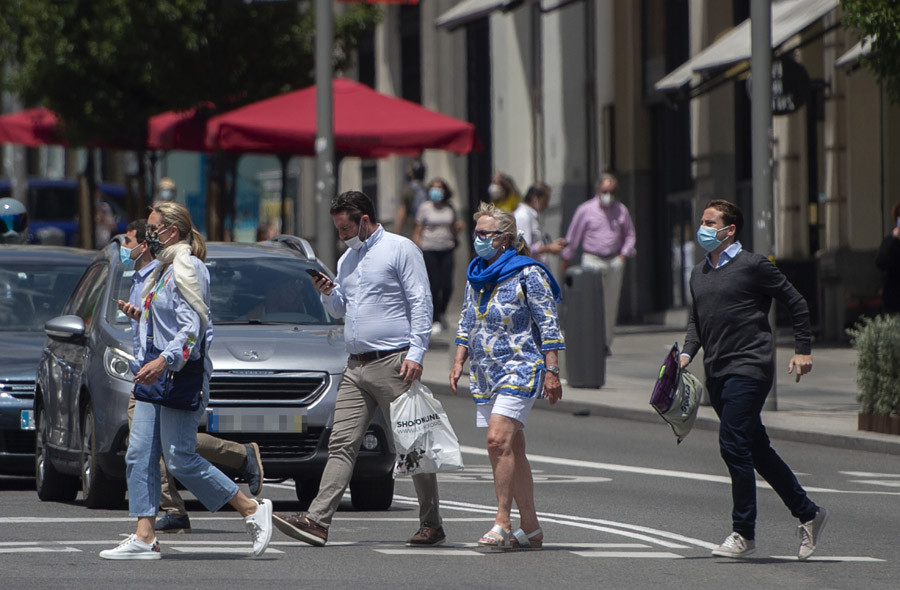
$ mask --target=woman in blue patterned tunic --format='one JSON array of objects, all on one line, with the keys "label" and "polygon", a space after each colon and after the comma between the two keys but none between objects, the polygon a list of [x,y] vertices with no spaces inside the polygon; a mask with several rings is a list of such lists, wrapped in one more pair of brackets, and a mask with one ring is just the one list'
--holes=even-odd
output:
[{"label": "woman in blue patterned tunic", "polygon": [[[196,453],[197,427],[209,401],[209,382],[212,364],[206,351],[212,339],[212,327],[209,309],[209,274],[204,262],[206,247],[204,239],[194,226],[187,208],[176,202],[156,202],[148,217],[146,243],[160,263],[147,278],[142,292],[140,308],[125,302],[119,308],[138,324],[140,347],[137,354],[141,367],[134,376],[135,385],[152,385],[167,371],[182,371],[192,360],[195,367],[202,363],[202,382],[199,406],[195,409],[179,409],[137,399],[125,458],[130,515],[137,518],[137,529],[115,548],[102,551],[99,557],[115,560],[154,560],[162,557],[155,534],[155,522],[161,494],[160,455],[164,456],[171,473],[211,511],[217,511],[227,503],[240,513],[253,542],[253,554],[260,555],[265,551],[271,537],[272,501],[247,498],[239,489],[236,483]],[[159,350],[157,357],[149,348]]]},{"label": "woman in blue patterned tunic", "polygon": [[[478,255],[470,264],[467,271],[468,280],[456,340],[457,347],[450,383],[454,394],[466,360],[470,358],[470,389],[476,404],[476,424],[487,429],[487,447],[492,467],[498,506],[494,526],[477,541],[478,545],[494,549],[541,549],[544,536],[536,515],[532,474],[526,455],[524,429],[528,414],[536,398],[546,397],[552,405],[562,397],[557,351],[564,348],[556,310],[560,290],[549,269],[529,256],[528,247],[520,237],[512,214],[484,202],[475,216],[474,247]],[[520,527],[511,533],[511,508],[514,499],[520,514]]]}]

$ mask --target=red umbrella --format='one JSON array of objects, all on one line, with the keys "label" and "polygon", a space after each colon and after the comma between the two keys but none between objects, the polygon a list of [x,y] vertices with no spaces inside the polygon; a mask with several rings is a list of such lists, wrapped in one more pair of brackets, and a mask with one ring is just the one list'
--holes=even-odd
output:
[{"label": "red umbrella", "polygon": [[206,103],[185,111],[168,111],[149,118],[147,147],[151,149],[199,151],[209,151],[206,142],[206,126],[210,111],[215,107],[212,103]]},{"label": "red umbrella", "polygon": [[[380,93],[355,81],[340,78],[333,81],[335,153],[341,156],[354,156],[364,158],[379,158],[394,154],[416,155],[425,149],[440,149],[460,153],[466,153],[480,148],[474,125],[425,108],[415,103]],[[316,133],[316,90],[314,86],[259,101],[211,118],[207,126],[207,145],[228,151],[278,153],[313,156]]]},{"label": "red umbrella", "polygon": [[62,145],[66,144],[58,132],[59,119],[55,113],[43,107],[38,107],[0,116],[0,143],[9,143],[22,145],[30,147],[36,147],[51,144]]}]

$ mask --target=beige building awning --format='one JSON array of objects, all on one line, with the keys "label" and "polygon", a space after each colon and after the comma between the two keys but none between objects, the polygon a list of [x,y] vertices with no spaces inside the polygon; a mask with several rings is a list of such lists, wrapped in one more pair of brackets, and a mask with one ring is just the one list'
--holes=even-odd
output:
[{"label": "beige building awning", "polygon": [[463,0],[456,5],[439,16],[435,21],[435,27],[451,30],[480,18],[488,16],[495,10],[508,11],[522,4],[524,0]]},{"label": "beige building awning", "polygon": [[[749,18],[741,23],[656,83],[655,89],[665,92],[675,91],[690,83],[697,75],[713,70],[720,70],[751,58],[751,24]],[[771,6],[772,48],[776,49],[792,37],[812,25],[839,5],[839,0],[775,0]]]},{"label": "beige building awning", "polygon": [[870,54],[872,50],[872,38],[867,36],[838,58],[835,63],[835,67],[841,68],[847,70],[852,70],[859,66],[859,59]]}]

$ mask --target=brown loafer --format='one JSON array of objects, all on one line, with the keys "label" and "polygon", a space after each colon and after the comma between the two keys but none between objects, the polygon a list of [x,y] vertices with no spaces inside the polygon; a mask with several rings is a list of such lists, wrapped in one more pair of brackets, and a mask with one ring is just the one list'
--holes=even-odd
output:
[{"label": "brown loafer", "polygon": [[406,546],[436,546],[442,544],[447,539],[442,526],[436,528],[426,525],[422,525],[418,531],[410,538],[406,542]]},{"label": "brown loafer", "polygon": [[292,515],[274,513],[272,516],[272,522],[280,531],[293,538],[304,542],[314,546],[325,546],[328,535],[328,529],[311,520],[306,516],[300,513],[296,513]]}]

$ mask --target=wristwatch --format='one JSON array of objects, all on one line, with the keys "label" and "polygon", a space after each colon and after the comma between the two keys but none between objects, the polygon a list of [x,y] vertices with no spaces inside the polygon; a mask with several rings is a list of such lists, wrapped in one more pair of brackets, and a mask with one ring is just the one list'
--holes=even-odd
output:
[{"label": "wristwatch", "polygon": [[546,370],[551,373],[552,373],[558,377],[560,373],[560,367],[558,366],[546,366]]}]

